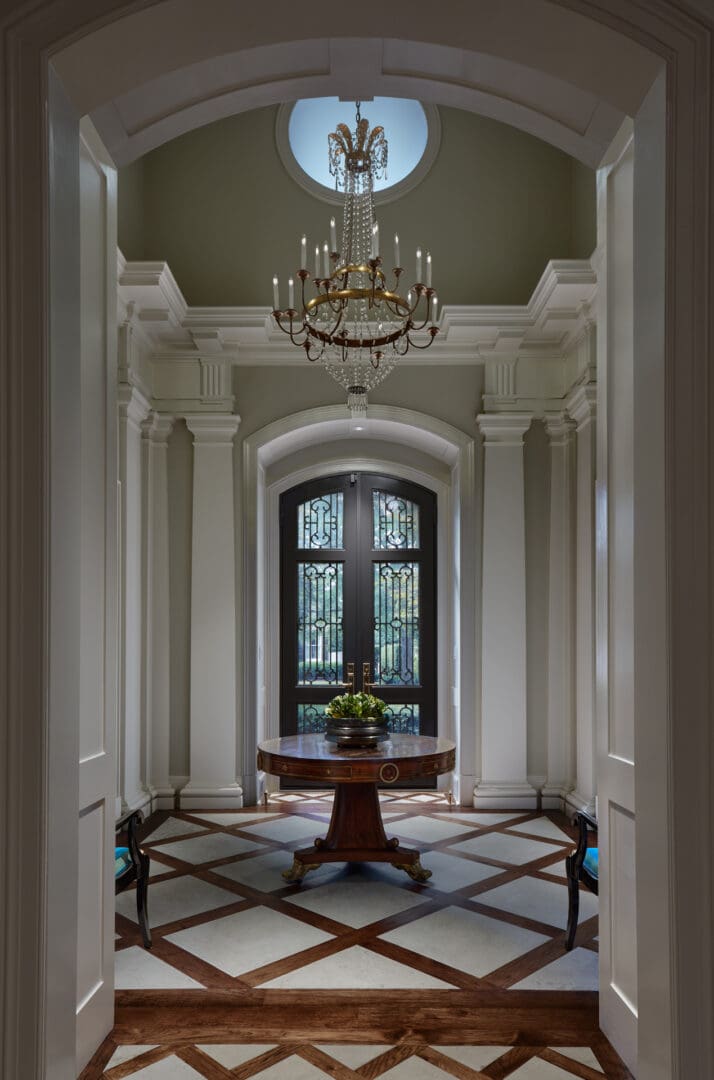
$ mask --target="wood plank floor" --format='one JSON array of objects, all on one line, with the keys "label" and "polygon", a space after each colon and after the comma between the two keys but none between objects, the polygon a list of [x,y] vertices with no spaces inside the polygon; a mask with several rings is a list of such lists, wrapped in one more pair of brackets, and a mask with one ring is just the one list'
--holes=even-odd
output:
[{"label": "wood plank floor", "polygon": [[312,1080],[320,1077],[418,1080],[444,1077],[528,1080],[565,1080],[569,1077],[628,1079],[630,1075],[597,1027],[597,933],[596,900],[583,892],[583,916],[573,953],[564,953],[564,857],[575,836],[562,815],[517,812],[488,815],[449,807],[438,793],[396,793],[382,802],[387,830],[422,852],[422,864],[434,866],[433,880],[422,886],[389,867],[331,867],[307,877],[302,885],[285,885],[280,876],[293,851],[326,830],[330,796],[285,794],[265,806],[233,813],[158,813],[145,825],[145,845],[153,857],[149,907],[155,943],[150,954],[141,949],[131,890],[118,898],[116,1026],[80,1079],[187,1080],[192,1077],[276,1080]]}]

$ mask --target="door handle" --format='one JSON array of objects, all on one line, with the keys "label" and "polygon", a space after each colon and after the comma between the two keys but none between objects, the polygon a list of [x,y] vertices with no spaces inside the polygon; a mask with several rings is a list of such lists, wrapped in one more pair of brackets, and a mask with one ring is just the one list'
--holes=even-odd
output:
[{"label": "door handle", "polygon": [[370,681],[370,676],[371,670],[369,662],[363,662],[362,669],[362,688],[364,693],[371,693],[376,684]]},{"label": "door handle", "polygon": [[348,689],[349,693],[354,694],[355,690],[355,663],[351,662],[346,664],[347,682],[338,683],[337,685],[343,688]]}]

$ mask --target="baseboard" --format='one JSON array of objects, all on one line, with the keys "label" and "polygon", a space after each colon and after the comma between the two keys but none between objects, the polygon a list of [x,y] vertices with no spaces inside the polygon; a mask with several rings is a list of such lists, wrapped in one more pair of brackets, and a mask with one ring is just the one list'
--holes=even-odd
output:
[{"label": "baseboard", "polygon": [[571,818],[578,812],[582,810],[586,810],[592,802],[592,796],[587,796],[580,793],[576,790],[566,792],[564,802],[565,800],[564,812]]},{"label": "baseboard", "polygon": [[243,788],[237,784],[218,786],[192,781],[191,781],[178,793],[178,799],[179,808],[184,810],[199,809],[237,809],[243,807]]},{"label": "baseboard", "polygon": [[166,785],[156,786],[150,785],[149,789],[151,797],[151,812],[159,810],[171,810],[175,808],[175,788],[168,784]]},{"label": "baseboard", "polygon": [[553,783],[544,783],[541,793],[541,807],[545,810],[556,810],[562,812],[566,812],[566,800],[571,791],[571,787],[564,783],[558,783],[557,781]]},{"label": "baseboard", "polygon": [[520,782],[485,782],[481,781],[474,789],[473,804],[477,809],[510,809],[537,810],[539,802],[539,793],[528,781]]},{"label": "baseboard", "polygon": [[134,795],[130,801],[126,800],[122,797],[122,814],[138,811],[143,811],[147,815],[152,812],[152,797],[150,791],[143,791]]}]

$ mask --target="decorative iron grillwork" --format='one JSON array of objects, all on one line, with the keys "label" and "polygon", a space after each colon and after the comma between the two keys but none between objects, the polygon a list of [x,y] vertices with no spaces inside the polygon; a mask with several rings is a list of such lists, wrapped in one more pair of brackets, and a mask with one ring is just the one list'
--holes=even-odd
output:
[{"label": "decorative iron grillwork", "polygon": [[343,549],[344,496],[342,492],[332,492],[320,495],[297,506],[298,517],[297,542],[298,549]]},{"label": "decorative iron grillwork", "polygon": [[373,547],[378,550],[389,549],[419,549],[419,508],[416,503],[385,491],[374,490],[373,495]]},{"label": "decorative iron grillwork", "polygon": [[343,611],[343,564],[336,562],[311,563],[297,563],[297,637],[298,685],[334,685],[343,681],[343,642],[344,634]]},{"label": "decorative iron grillwork", "polygon": [[398,686],[419,685],[419,564],[415,562],[382,562],[374,564],[374,680],[375,684]]},{"label": "decorative iron grillwork", "polygon": [[388,729],[391,733],[416,735],[420,734],[420,708],[419,704],[406,703],[400,704],[388,705],[385,711],[385,715],[388,719]]},{"label": "decorative iron grillwork", "polygon": [[318,734],[325,731],[327,720],[325,713],[325,704],[313,704],[297,703],[297,734]]}]

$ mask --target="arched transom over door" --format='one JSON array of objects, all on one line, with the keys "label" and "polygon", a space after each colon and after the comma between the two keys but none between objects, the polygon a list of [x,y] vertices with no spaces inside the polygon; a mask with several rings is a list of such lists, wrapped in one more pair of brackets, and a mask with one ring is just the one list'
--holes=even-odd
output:
[{"label": "arched transom over door", "polygon": [[385,476],[354,472],[307,482],[281,496],[281,735],[324,731],[324,709],[331,698],[349,688],[370,690],[386,702],[392,732],[437,735],[436,696],[436,620],[435,567],[436,500],[433,493],[415,484]]}]

